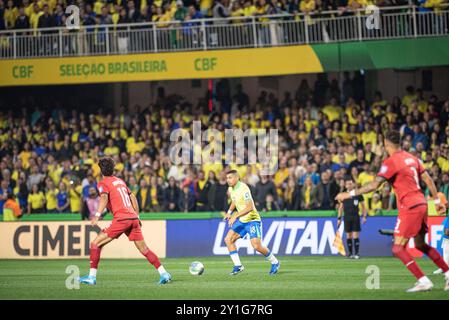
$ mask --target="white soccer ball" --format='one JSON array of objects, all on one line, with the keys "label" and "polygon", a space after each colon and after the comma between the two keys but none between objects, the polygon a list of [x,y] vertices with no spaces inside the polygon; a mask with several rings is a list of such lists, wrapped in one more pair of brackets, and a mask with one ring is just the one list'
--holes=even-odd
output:
[{"label": "white soccer ball", "polygon": [[204,271],[204,265],[202,263],[198,261],[193,261],[195,262],[192,262],[189,268],[190,273],[193,275],[201,275]]}]

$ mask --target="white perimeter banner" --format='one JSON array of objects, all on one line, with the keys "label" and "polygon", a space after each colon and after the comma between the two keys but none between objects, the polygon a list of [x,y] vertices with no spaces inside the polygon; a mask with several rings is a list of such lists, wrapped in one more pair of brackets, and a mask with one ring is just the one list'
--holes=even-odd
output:
[{"label": "white perimeter banner", "polygon": [[[100,221],[98,226],[93,226],[87,221],[81,221],[77,222],[4,222],[0,223],[0,259],[62,259],[85,258],[89,256],[89,249],[90,243],[101,229],[109,225],[112,221]],[[163,259],[166,255],[166,221],[142,221],[142,232],[148,247]],[[102,251],[102,258],[141,258],[142,256],[133,243],[123,234],[117,239],[111,242],[104,247]]]}]

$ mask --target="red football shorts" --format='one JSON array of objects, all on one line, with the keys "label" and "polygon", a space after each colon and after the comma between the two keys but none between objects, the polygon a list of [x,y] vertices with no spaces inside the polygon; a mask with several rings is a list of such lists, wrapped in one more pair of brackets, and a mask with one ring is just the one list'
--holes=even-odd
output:
[{"label": "red football shorts", "polygon": [[398,214],[396,225],[394,231],[394,236],[402,237],[407,238],[412,238],[419,234],[422,229],[426,232],[428,231],[427,220],[428,215],[426,210],[428,210],[427,205],[420,205],[413,208],[404,210]]},{"label": "red football shorts", "polygon": [[130,241],[140,241],[144,240],[142,233],[140,224],[138,219],[129,219],[125,220],[113,220],[111,224],[107,227],[101,231],[111,238],[116,239],[122,234],[125,233],[129,240]]}]

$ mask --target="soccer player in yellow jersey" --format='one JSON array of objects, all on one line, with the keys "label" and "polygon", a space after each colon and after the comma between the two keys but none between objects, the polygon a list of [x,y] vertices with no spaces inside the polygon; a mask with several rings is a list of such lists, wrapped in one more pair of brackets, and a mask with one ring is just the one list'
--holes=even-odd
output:
[{"label": "soccer player in yellow jersey", "polygon": [[230,274],[235,275],[243,271],[244,268],[240,260],[235,242],[240,238],[242,238],[248,233],[251,243],[254,249],[265,256],[271,262],[271,268],[269,274],[273,275],[277,273],[280,267],[280,263],[267,247],[262,246],[261,239],[261,218],[255,206],[249,187],[244,183],[240,181],[239,176],[236,170],[231,170],[226,174],[227,182],[229,187],[228,191],[232,201],[229,209],[225,217],[230,228],[225,238],[225,242],[229,251],[232,260],[234,264],[234,268]]}]

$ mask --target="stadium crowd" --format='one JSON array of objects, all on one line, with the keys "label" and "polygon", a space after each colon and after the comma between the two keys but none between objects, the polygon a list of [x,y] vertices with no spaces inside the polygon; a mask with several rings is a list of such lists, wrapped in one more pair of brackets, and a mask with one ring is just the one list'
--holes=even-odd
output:
[{"label": "stadium crowd", "polygon": [[[165,93],[164,88],[159,88],[156,102],[136,112],[129,112],[123,107],[115,114],[99,108],[97,112],[87,113],[59,108],[46,109],[30,104],[12,106],[0,113],[0,210],[12,193],[25,213],[60,212],[81,213],[86,218],[95,213],[99,202],[96,186],[100,173],[97,161],[102,156],[112,156],[116,163],[116,175],[123,178],[136,195],[143,212],[180,211],[222,211],[228,209],[226,170],[235,168],[252,190],[258,210],[334,210],[336,205],[334,197],[344,187],[344,179],[350,175],[360,186],[374,179],[383,158],[383,132],[393,128],[400,130],[403,140],[403,148],[419,157],[434,179],[439,190],[449,199],[449,99],[440,99],[431,94],[424,96],[423,90],[408,86],[404,95],[387,102],[378,91],[372,101],[366,101],[359,72],[352,78],[346,72],[341,86],[336,79],[329,81],[326,74],[319,74],[313,86],[303,79],[295,93],[287,92],[279,98],[262,90],[256,101],[251,101],[241,85],[231,89],[228,79],[217,81],[214,97],[214,112],[207,111],[210,92],[195,105],[178,95]],[[170,134],[174,129],[183,128],[189,129],[193,120],[201,121],[202,129],[213,128],[222,131],[227,128],[239,128],[243,130],[277,128],[279,133],[279,165],[275,174],[270,176],[260,174],[261,165],[214,163],[204,163],[200,165],[174,165],[169,158]],[[379,190],[364,197],[370,216],[395,208],[394,192],[387,183]]]},{"label": "stadium crowd", "polygon": [[[153,22],[161,22],[158,26],[164,28],[170,26],[169,21],[188,22],[192,20],[211,17],[216,18],[243,17],[233,21],[240,24],[245,17],[282,14],[291,14],[290,19],[299,19],[299,14],[303,14],[310,19],[314,17],[323,16],[322,12],[333,11],[339,11],[335,15],[350,15],[356,10],[366,8],[370,3],[381,7],[414,4],[418,6],[419,11],[440,11],[444,0],[417,0],[413,1],[399,0],[152,0],[53,0],[0,0],[0,30],[16,29],[20,30],[57,27],[64,26],[68,15],[65,12],[68,5],[75,5],[79,7],[80,21],[83,26],[104,25],[118,25],[128,23]],[[259,20],[265,21],[266,17]]]}]

